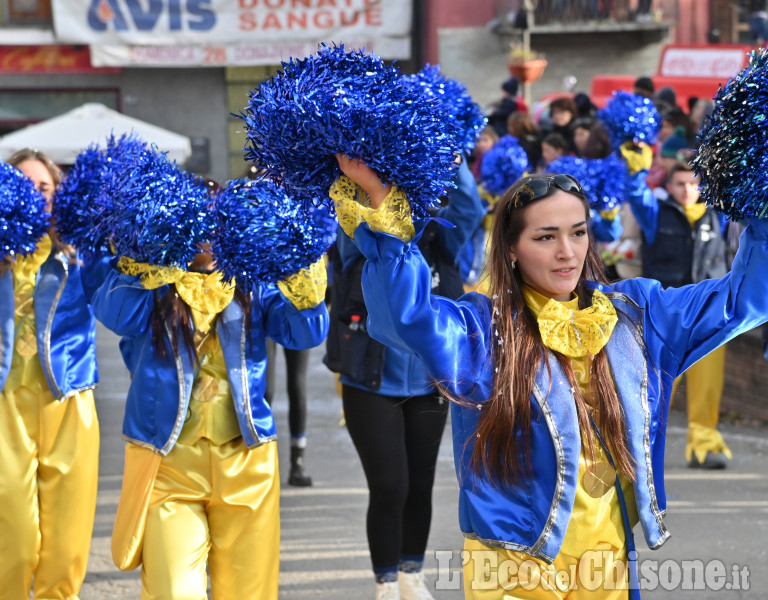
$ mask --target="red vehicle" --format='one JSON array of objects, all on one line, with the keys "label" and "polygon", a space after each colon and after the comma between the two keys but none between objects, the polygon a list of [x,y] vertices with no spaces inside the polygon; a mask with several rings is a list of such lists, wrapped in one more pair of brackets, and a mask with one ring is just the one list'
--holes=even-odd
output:
[{"label": "red vehicle", "polygon": [[[650,76],[656,90],[668,86],[675,90],[678,105],[687,111],[689,98],[713,98],[721,84],[723,85],[741,69],[748,64],[748,53],[753,50],[753,46],[724,44],[710,45],[682,44],[669,44],[664,47],[661,55],[657,74]],[[633,75],[600,75],[593,78],[590,96],[593,103],[599,107],[603,108],[615,90],[633,91],[634,81],[644,73]]]}]

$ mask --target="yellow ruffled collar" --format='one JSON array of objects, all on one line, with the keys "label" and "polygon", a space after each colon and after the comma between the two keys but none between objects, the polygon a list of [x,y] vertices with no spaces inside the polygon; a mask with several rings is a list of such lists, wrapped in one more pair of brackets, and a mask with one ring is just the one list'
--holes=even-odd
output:
[{"label": "yellow ruffled collar", "polygon": [[578,309],[578,296],[564,303],[545,297],[527,286],[523,286],[522,292],[526,304],[533,312],[536,317],[542,339],[545,346],[570,358],[578,358],[596,354],[606,345],[617,321],[616,311],[608,298],[598,290],[593,291],[591,306],[583,309]]},{"label": "yellow ruffled collar", "polygon": [[179,295],[191,309],[196,329],[204,334],[209,331],[215,318],[232,300],[234,296],[235,287],[233,283],[223,281],[220,271],[215,271],[210,274],[186,271],[175,267],[164,267],[137,262],[127,257],[121,257],[118,263],[118,268],[121,272],[131,275],[141,275],[140,280],[145,289],[154,289],[170,284],[174,284]]},{"label": "yellow ruffled collar", "polygon": [[50,255],[52,248],[52,240],[48,235],[44,235],[39,241],[34,252],[26,256],[17,256],[13,268],[13,270],[17,277],[29,279],[37,272]]}]

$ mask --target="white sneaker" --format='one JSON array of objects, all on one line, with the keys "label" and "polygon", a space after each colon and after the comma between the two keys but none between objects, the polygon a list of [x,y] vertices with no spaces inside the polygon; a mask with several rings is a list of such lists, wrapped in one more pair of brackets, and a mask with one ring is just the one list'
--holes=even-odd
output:
[{"label": "white sneaker", "polygon": [[380,583],[376,583],[376,600],[400,600],[400,590],[398,586],[398,582],[394,581],[392,582]]},{"label": "white sneaker", "polygon": [[401,600],[435,600],[425,584],[423,572],[408,573],[400,571],[398,575],[398,581]]}]

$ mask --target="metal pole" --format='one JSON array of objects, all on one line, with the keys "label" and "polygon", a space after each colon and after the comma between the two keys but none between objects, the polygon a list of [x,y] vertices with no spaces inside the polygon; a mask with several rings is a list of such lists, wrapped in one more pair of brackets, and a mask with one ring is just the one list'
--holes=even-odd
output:
[{"label": "metal pole", "polygon": [[[527,14],[527,27],[523,31],[523,48],[524,56],[527,57],[530,51],[530,31],[534,24],[535,0],[523,0],[523,8]],[[524,83],[524,101],[531,111],[532,109],[531,88],[531,83]]]}]

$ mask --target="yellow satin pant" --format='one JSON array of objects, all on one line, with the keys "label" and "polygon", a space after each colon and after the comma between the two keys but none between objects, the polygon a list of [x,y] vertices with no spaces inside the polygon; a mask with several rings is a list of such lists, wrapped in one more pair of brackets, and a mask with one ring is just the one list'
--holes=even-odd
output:
[{"label": "yellow satin pant", "polygon": [[272,441],[250,450],[240,438],[218,446],[203,438],[191,445],[176,444],[160,464],[147,513],[142,559],[142,600],[205,600],[207,587],[206,564],[210,574],[212,600],[275,600],[278,592],[280,529],[279,500],[280,491],[276,443]]},{"label": "yellow satin pant", "polygon": [[85,576],[95,513],[98,476],[99,436],[98,423],[92,391],[83,392],[60,403],[48,392],[37,392],[21,387],[13,391],[0,391],[0,548],[0,600],[27,600],[34,581],[33,598],[37,600],[76,600]]},{"label": "yellow satin pant", "polygon": [[464,563],[463,572],[465,600],[626,600],[628,593],[626,553],[608,544],[598,544],[595,549],[586,553],[580,558],[559,554],[551,565],[522,552],[489,547],[476,540],[465,539],[463,559]]},{"label": "yellow satin pant", "polygon": [[694,364],[680,377],[675,380],[672,392],[673,399],[682,376],[686,378],[688,427],[686,451],[686,460],[691,461],[694,451],[700,463],[704,462],[707,452],[722,452],[730,459],[731,453],[717,428],[719,420],[719,412],[724,382],[725,360],[725,346],[722,346]]}]

